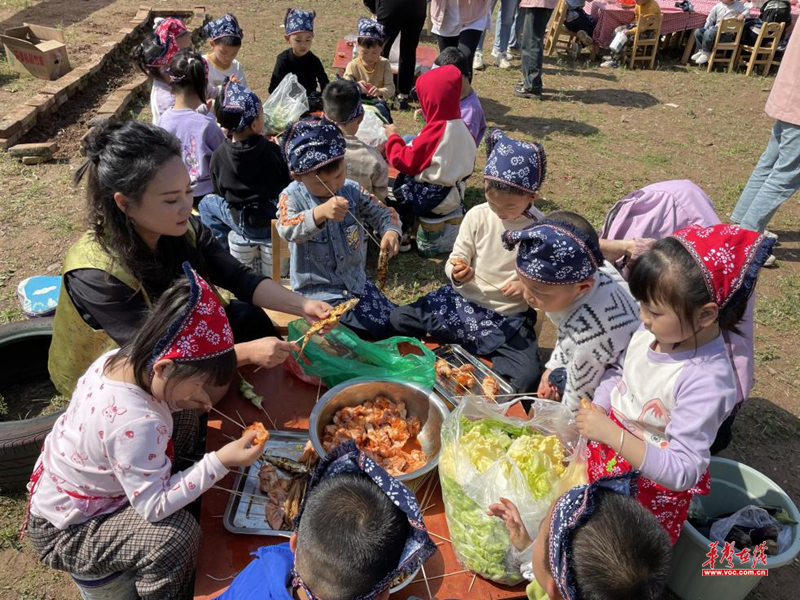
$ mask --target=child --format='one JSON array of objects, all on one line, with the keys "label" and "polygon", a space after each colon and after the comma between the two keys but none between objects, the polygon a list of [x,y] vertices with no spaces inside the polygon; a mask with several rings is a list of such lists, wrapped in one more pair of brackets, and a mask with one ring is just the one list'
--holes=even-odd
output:
[{"label": "child", "polygon": [[364,18],[360,18],[358,22],[358,56],[347,65],[344,74],[344,78],[356,82],[364,96],[374,103],[385,120],[391,123],[392,121],[387,102],[394,96],[395,88],[392,70],[390,61],[381,55],[385,38],[384,28],[376,21]]},{"label": "child", "polygon": [[[624,61],[626,51],[636,33],[638,23],[640,18],[649,15],[657,15],[661,14],[661,9],[655,0],[635,0],[634,18],[633,22],[616,28],[615,33],[623,32],[628,36],[628,40],[621,49],[611,54],[604,57],[604,61],[600,66],[606,68],[619,68],[620,61]],[[652,36],[656,32],[649,32],[646,34]]]},{"label": "child", "polygon": [[387,600],[392,582],[410,575],[437,551],[425,528],[420,508],[413,493],[357,449],[354,442],[348,441],[327,454],[315,471],[295,522],[295,529],[288,543],[257,549],[255,558],[236,578],[219,600],[290,600],[297,597],[335,599]]},{"label": "child", "polygon": [[209,40],[210,52],[204,56],[208,63],[208,76],[210,85],[215,88],[223,84],[226,78],[235,78],[235,81],[243,86],[248,86],[242,66],[236,58],[241,48],[243,37],[243,33],[235,16],[231,14],[226,14],[221,17],[206,24],[203,29],[203,33]]},{"label": "child", "polygon": [[592,37],[597,23],[586,12],[584,8],[587,1],[591,2],[594,0],[567,0],[567,14],[564,22],[565,28],[576,34],[578,42],[574,43],[570,51],[573,58],[577,58],[582,46],[589,47],[593,46]]},{"label": "child", "polygon": [[606,369],[615,365],[640,323],[637,305],[617,271],[610,263],[604,263],[596,231],[582,216],[566,211],[556,211],[527,229],[502,233],[504,244],[509,250],[519,245],[516,261],[517,270],[524,288],[524,297],[530,306],[544,311],[557,328],[557,339],[539,386],[539,396],[563,401],[571,410],[577,411],[581,398],[591,399]]},{"label": "child", "polygon": [[290,244],[290,275],[292,290],[307,297],[336,305],[355,296],[361,300],[341,321],[361,333],[380,340],[389,332],[389,314],[395,306],[366,276],[365,269],[368,240],[367,227],[377,232],[382,250],[386,251],[391,259],[398,251],[402,227],[395,211],[384,206],[353,181],[346,180],[345,140],[337,126],[326,119],[311,119],[297,122],[286,134],[284,151],[293,181],[280,196],[278,232]]},{"label": "child", "polygon": [[621,363],[621,371],[610,371],[595,394],[593,407],[580,408],[577,419],[578,431],[589,440],[589,471],[590,481],[608,472],[619,473],[635,468],[642,472],[638,500],[656,516],[675,542],[679,537],[693,494],[708,494],[710,449],[722,425],[730,428],[737,405],[737,382],[722,333],[735,330],[745,311],[759,272],[775,241],[737,226],[720,224],[705,228],[693,224],[659,241],[634,264],[629,280],[632,293],[640,302],[644,327],[634,334]]},{"label": "child", "polygon": [[364,116],[360,90],[355,83],[343,79],[331,82],[326,88],[323,94],[323,102],[325,117],[336,123],[343,134],[347,145],[345,156],[347,178],[359,184],[369,193],[384,201],[388,194],[388,165],[377,149],[361,141],[356,135]]},{"label": "child", "polygon": [[[220,302],[208,284],[184,262],[186,277],[164,293],[130,343],[97,359],[79,381],[68,408],[47,437],[31,478],[27,533],[43,564],[80,576],[134,571],[137,596],[146,599],[179,598],[191,592],[200,531],[195,519],[181,509],[198,498],[235,467],[248,466],[260,457],[263,447],[254,444],[255,434],[248,434],[207,455],[191,467],[171,475],[176,454],[191,452],[196,444],[197,412],[210,410],[214,388],[225,390],[236,373],[237,362],[231,328]],[[195,436],[178,430],[179,422],[193,423]]]},{"label": "child", "polygon": [[386,150],[387,162],[401,173],[395,183],[394,195],[397,201],[406,205],[415,216],[431,215],[442,217],[461,210],[467,179],[473,172],[476,154],[476,147],[472,135],[461,117],[459,104],[462,87],[462,74],[454,65],[446,65],[423,74],[417,81],[416,88],[426,123],[417,137],[409,145],[398,135],[396,126],[385,125],[387,136]]},{"label": "child", "polygon": [[299,83],[303,86],[309,96],[316,96],[317,92],[322,93],[329,82],[329,80],[322,63],[318,57],[311,52],[311,48],[314,37],[313,29],[316,12],[289,8],[286,13],[284,22],[285,30],[285,39],[290,47],[278,55],[271,78],[268,90],[270,94],[275,90],[287,74],[292,73],[296,75]]},{"label": "child", "polygon": [[[690,58],[698,65],[706,64],[709,60],[714,47],[719,26],[724,19],[735,19],[743,21],[749,13],[749,8],[737,0],[720,0],[709,12],[704,26],[695,30],[695,40],[698,51]],[[721,41],[726,43],[732,41],[736,35],[729,33],[721,35]]]},{"label": "child", "polygon": [[152,79],[150,102],[153,123],[157,124],[162,114],[174,105],[175,99],[171,90],[167,69],[172,59],[180,50],[191,48],[192,44],[191,37],[183,21],[179,19],[170,17],[165,19],[156,19],[153,38],[147,38],[133,50],[132,57],[142,71]]},{"label": "child", "polygon": [[531,582],[527,589],[528,598],[534,600],[545,597],[554,600],[656,600],[662,597],[671,569],[671,549],[668,537],[655,518],[634,499],[637,489],[637,476],[634,472],[618,476],[602,478],[590,484],[574,487],[554,501],[539,528],[535,540],[531,540],[515,505],[505,498],[489,507],[488,514],[503,519],[512,543],[519,554],[522,575]]},{"label": "child", "polygon": [[465,54],[455,47],[448,47],[443,50],[433,63],[437,66],[442,66],[451,64],[457,67],[462,75],[462,84],[460,98],[461,117],[475,140],[476,147],[480,145],[486,130],[486,121],[482,106],[476,92],[472,89],[469,77],[469,67],[468,60]]},{"label": "child", "polygon": [[545,216],[533,206],[546,174],[546,158],[542,145],[513,140],[495,128],[487,140],[488,159],[484,174],[487,203],[475,206],[467,212],[444,270],[452,283],[391,312],[392,327],[402,335],[415,336],[431,335],[438,343],[459,343],[472,353],[492,359],[494,370],[509,381],[517,392],[535,392],[540,374],[538,347],[533,327],[536,317],[523,298],[523,289],[516,274],[515,253],[504,248],[501,237],[504,231],[524,229]]},{"label": "child", "polygon": [[214,192],[210,172],[211,154],[225,141],[225,136],[212,116],[197,112],[198,107],[205,105],[207,88],[207,64],[198,53],[192,50],[184,50],[175,55],[169,65],[169,75],[172,91],[175,97],[175,105],[164,113],[158,121],[158,126],[175,135],[182,143],[184,151],[184,162],[190,177],[196,207],[204,195]]},{"label": "child", "polygon": [[232,230],[247,240],[267,245],[271,244],[271,221],[277,217],[277,201],[281,191],[291,182],[283,155],[278,145],[263,137],[264,122],[262,105],[257,95],[244,85],[227,79],[219,89],[214,109],[218,123],[231,133],[231,139],[226,139],[214,152],[211,158],[210,172],[214,193],[208,195],[200,202],[199,209],[202,222],[213,231],[216,238],[223,247],[228,248],[228,233]]}]

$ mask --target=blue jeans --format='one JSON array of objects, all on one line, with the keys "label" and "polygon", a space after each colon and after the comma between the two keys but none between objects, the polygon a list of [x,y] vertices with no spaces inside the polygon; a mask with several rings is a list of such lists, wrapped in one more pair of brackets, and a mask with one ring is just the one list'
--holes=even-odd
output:
[{"label": "blue jeans", "polygon": [[[698,50],[702,50],[706,52],[712,52],[715,44],[718,28],[716,25],[708,28],[702,27],[698,28],[695,32],[695,40]],[[725,33],[720,38],[721,43],[728,43],[733,41],[736,35],[729,33]]]},{"label": "blue jeans", "polygon": [[[517,31],[519,0],[500,0],[500,7],[498,11],[496,19],[495,34],[493,52],[498,55],[502,52],[506,52],[509,47],[516,47],[518,42]],[[482,34],[478,47],[482,52],[484,43],[486,30]],[[498,0],[493,0],[490,11],[491,15]]]},{"label": "blue jeans", "polygon": [[268,244],[271,238],[271,226],[255,227],[241,224],[232,211],[229,203],[223,197],[213,194],[209,194],[202,199],[198,208],[202,223],[210,229],[219,243],[227,250],[229,250],[228,239],[228,233],[232,230],[247,240],[247,241]]},{"label": "blue jeans", "polygon": [[771,137],[767,147],[761,156],[748,181],[731,216],[731,220],[747,229],[763,232],[778,208],[800,188],[800,126],[777,120],[773,127]]},{"label": "blue jeans", "polygon": [[519,8],[519,18],[523,20],[523,31],[521,40],[521,56],[523,80],[523,86],[526,91],[541,94],[542,90],[542,68],[544,49],[544,39],[549,19],[554,9],[538,8]]},{"label": "blue jeans", "polygon": [[587,14],[583,8],[570,9],[577,16],[569,21],[565,21],[565,27],[570,31],[576,33],[579,31],[585,31],[591,38],[597,23]]}]

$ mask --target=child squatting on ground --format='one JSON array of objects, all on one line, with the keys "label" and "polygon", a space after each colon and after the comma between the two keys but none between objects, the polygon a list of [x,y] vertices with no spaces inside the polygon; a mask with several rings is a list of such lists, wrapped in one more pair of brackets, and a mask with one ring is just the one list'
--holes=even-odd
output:
[{"label": "child squatting on ground", "polygon": [[614,366],[640,324],[638,308],[625,283],[611,264],[604,261],[596,231],[582,216],[566,211],[556,211],[527,229],[503,232],[503,242],[509,250],[518,246],[516,266],[524,291],[524,297],[530,306],[544,311],[557,329],[557,339],[539,386],[539,397],[561,400],[574,412],[578,410],[582,398],[591,399],[607,368]]},{"label": "child squatting on ground", "polygon": [[462,74],[462,84],[460,98],[461,117],[475,140],[476,146],[480,146],[487,128],[484,112],[480,100],[471,85],[469,77],[469,64],[467,56],[456,47],[448,47],[443,50],[433,63],[438,67],[450,64],[456,66]]},{"label": "child squatting on ground", "polygon": [[236,578],[219,600],[290,600],[297,597],[309,600],[387,600],[393,580],[402,579],[415,571],[437,551],[425,528],[421,511],[414,493],[358,450],[354,442],[348,441],[328,453],[314,472],[295,523],[295,529],[288,543],[258,549],[253,560]]},{"label": "child squatting on ground", "polygon": [[394,95],[395,89],[392,69],[390,61],[382,55],[384,44],[386,38],[383,26],[376,21],[370,19],[362,18],[358,20],[357,31],[358,56],[347,64],[344,74],[345,79],[356,82],[365,100],[374,105],[387,122],[393,122],[387,103]]},{"label": "child squatting on ground", "polygon": [[212,155],[210,169],[214,193],[204,197],[199,206],[202,222],[211,229],[221,245],[228,249],[228,235],[231,230],[249,242],[271,245],[271,221],[277,217],[277,203],[280,193],[291,181],[283,155],[279,146],[263,136],[264,122],[262,103],[256,94],[243,85],[227,79],[218,91],[214,112],[218,123],[231,134]]},{"label": "child squatting on ground", "polygon": [[452,282],[414,302],[391,311],[392,327],[402,335],[417,336],[431,335],[438,343],[459,343],[470,352],[493,359],[493,369],[508,380],[517,392],[534,392],[540,375],[538,347],[534,331],[536,315],[523,298],[523,288],[515,269],[516,252],[503,248],[501,236],[505,231],[523,229],[544,217],[533,205],[546,174],[546,157],[542,145],[511,139],[495,128],[487,140],[489,155],[484,173],[486,203],[475,206],[467,212],[444,270]]},{"label": "child squatting on ground", "polygon": [[243,68],[236,58],[241,48],[244,35],[235,16],[231,14],[226,14],[221,17],[206,24],[203,29],[203,34],[207,37],[210,50],[204,57],[208,61],[209,70],[208,75],[210,85],[216,88],[224,83],[226,78],[231,78],[245,87],[247,83]]},{"label": "child squatting on ground", "polygon": [[175,99],[175,105],[162,114],[157,125],[175,135],[181,142],[183,149],[183,158],[191,183],[195,207],[204,196],[214,191],[211,179],[210,165],[213,152],[225,142],[225,136],[212,115],[199,113],[198,108],[206,105],[207,83],[207,64],[198,52],[186,49],[177,53],[170,62],[169,71],[170,86]]},{"label": "child squatting on ground", "polygon": [[225,390],[236,373],[237,362],[233,333],[221,303],[209,285],[184,262],[186,278],[178,281],[164,293],[132,340],[121,349],[105,353],[94,362],[79,381],[66,412],[57,421],[45,442],[31,479],[27,535],[44,565],[70,572],[81,584],[81,576],[112,575],[134,570],[136,592],[144,600],[184,597],[190,595],[200,536],[198,522],[183,509],[236,467],[248,466],[261,456],[262,446],[252,445],[256,434],[248,434],[203,457],[200,461],[180,472],[176,468],[176,458],[191,456],[197,441],[199,423],[197,413],[209,411],[216,390]]},{"label": "child squatting on ground", "polygon": [[553,502],[533,541],[521,520],[517,507],[505,497],[490,507],[488,513],[503,520],[509,533],[512,544],[517,551],[521,574],[532,583],[526,589],[529,600],[656,600],[662,597],[671,568],[671,550],[669,538],[654,516],[636,501],[638,473],[629,473],[599,479],[590,484],[574,487]]},{"label": "child squatting on ground", "polygon": [[632,292],[640,303],[643,327],[634,334],[618,369],[609,370],[595,393],[593,406],[583,405],[577,415],[578,431],[590,441],[588,470],[590,482],[609,473],[619,474],[636,468],[642,472],[637,499],[657,517],[675,544],[687,517],[691,496],[709,493],[708,465],[715,438],[726,436],[738,409],[736,375],[721,332],[734,331],[744,314],[759,271],[775,242],[759,234],[733,225],[717,225],[705,228],[693,224],[659,241],[634,264],[629,280]]},{"label": "child squatting on ground", "polygon": [[[330,82],[321,61],[311,50],[314,37],[314,20],[317,12],[289,8],[284,19],[285,39],[290,47],[278,55],[274,66],[268,90],[271,95],[288,73],[294,73],[308,95],[319,103],[319,95]],[[312,111],[317,108],[312,106]]]},{"label": "child squatting on ground", "polygon": [[365,269],[369,235],[366,228],[376,231],[381,246],[391,258],[398,253],[401,234],[401,224],[396,212],[379,202],[354,181],[346,180],[345,139],[335,124],[323,118],[303,120],[293,125],[286,135],[284,151],[293,181],[280,196],[278,232],[289,244],[291,256],[290,275],[292,290],[306,297],[325,301],[335,305],[355,297],[361,301],[340,321],[362,333],[381,340],[389,334],[389,314],[395,306],[366,276]]},{"label": "child squatting on ground", "polygon": [[323,93],[323,104],[325,117],[337,125],[344,136],[346,144],[345,162],[347,178],[354,181],[382,201],[386,199],[388,192],[388,165],[378,149],[361,141],[356,135],[365,115],[365,110],[361,100],[361,93],[355,82],[339,79],[330,83]]}]

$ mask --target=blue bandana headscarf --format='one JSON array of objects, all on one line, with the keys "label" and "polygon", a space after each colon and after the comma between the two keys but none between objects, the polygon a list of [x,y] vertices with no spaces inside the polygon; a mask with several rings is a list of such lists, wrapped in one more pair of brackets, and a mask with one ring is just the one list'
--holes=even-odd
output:
[{"label": "blue bandana headscarf", "polygon": [[257,95],[246,86],[231,81],[227,76],[223,84],[223,91],[221,99],[223,112],[230,113],[236,113],[240,115],[240,119],[238,124],[232,128],[232,132],[241,132],[252,124],[258,116],[261,106],[261,102]]},{"label": "blue bandana headscarf", "polygon": [[226,14],[219,18],[206,24],[203,29],[204,35],[209,39],[214,40],[225,37],[233,37],[243,39],[243,32],[238,23],[237,19],[231,14]]},{"label": "blue bandana headscarf", "polygon": [[284,22],[285,30],[285,35],[290,35],[296,33],[304,32],[313,33],[314,20],[316,15],[316,11],[305,11],[305,10],[289,8],[286,13]]},{"label": "blue bandana headscarf", "polygon": [[385,32],[383,25],[374,20],[362,17],[358,20],[357,31],[357,38],[367,38],[376,39],[382,42],[386,39]]},{"label": "blue bandana headscarf", "polygon": [[[371,600],[388,588],[393,580],[400,576],[407,576],[416,570],[436,552],[436,547],[429,535],[425,526],[421,510],[414,493],[403,484],[390,475],[381,467],[359,450],[354,441],[347,441],[331,451],[320,462],[309,482],[305,499],[313,493],[313,488],[326,478],[345,473],[365,474],[377,485],[408,518],[409,532],[397,567],[383,578],[371,591],[353,600]],[[307,587],[294,569],[294,585],[303,588],[310,600],[320,600]],[[305,500],[294,521],[295,531],[299,528],[305,506]]]},{"label": "blue bandana headscarf", "polygon": [[584,233],[570,223],[552,219],[545,219],[525,229],[517,231],[505,231],[502,238],[505,249],[512,250],[519,244],[516,262],[518,273],[529,279],[550,285],[566,285],[581,282],[592,276],[603,263],[603,256],[598,245]]},{"label": "blue bandana headscarf", "polygon": [[497,181],[531,193],[538,191],[545,180],[547,164],[546,155],[542,145],[536,142],[532,143],[516,140],[507,136],[500,129],[494,129],[487,138],[487,150],[488,156],[483,178]]},{"label": "blue bandana headscarf", "polygon": [[325,165],[344,157],[346,148],[346,142],[338,126],[330,120],[314,118],[299,121],[293,125],[286,135],[284,143],[284,152],[290,172],[296,175],[301,175],[316,170]]},{"label": "blue bandana headscarf", "polygon": [[577,600],[578,596],[577,582],[574,571],[571,566],[572,558],[572,535],[575,529],[587,521],[596,510],[598,491],[604,490],[630,497],[636,494],[639,471],[630,471],[618,476],[599,479],[592,484],[574,487],[559,498],[554,507],[549,529],[549,567],[559,592],[563,600]]}]

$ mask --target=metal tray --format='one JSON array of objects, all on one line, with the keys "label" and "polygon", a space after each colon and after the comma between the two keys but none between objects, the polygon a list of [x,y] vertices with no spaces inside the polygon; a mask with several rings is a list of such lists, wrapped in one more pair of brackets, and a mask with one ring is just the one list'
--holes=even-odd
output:
[{"label": "metal tray", "polygon": [[[258,473],[263,461],[259,460],[250,466],[246,472],[241,472],[236,476],[233,491],[241,492],[244,496],[231,494],[225,512],[223,520],[224,527],[232,533],[289,537],[292,531],[273,530],[266,520],[265,509],[267,498],[260,492]],[[270,430],[270,438],[264,448],[265,453],[298,460],[309,438],[308,433],[300,433]],[[285,474],[278,470],[278,475],[285,478]]]},{"label": "metal tray", "polygon": [[[433,351],[438,359],[443,359],[455,367],[459,367],[465,364],[471,364],[476,369],[474,373],[477,383],[473,391],[474,395],[481,395],[480,385],[486,376],[493,376],[497,381],[500,394],[514,394],[514,389],[506,380],[497,374],[484,363],[476,357],[467,352],[464,348],[457,344],[449,344],[438,347]],[[434,388],[437,393],[450,404],[456,406],[460,403],[461,397],[470,394],[461,386],[450,380],[443,380],[437,376]]]}]

